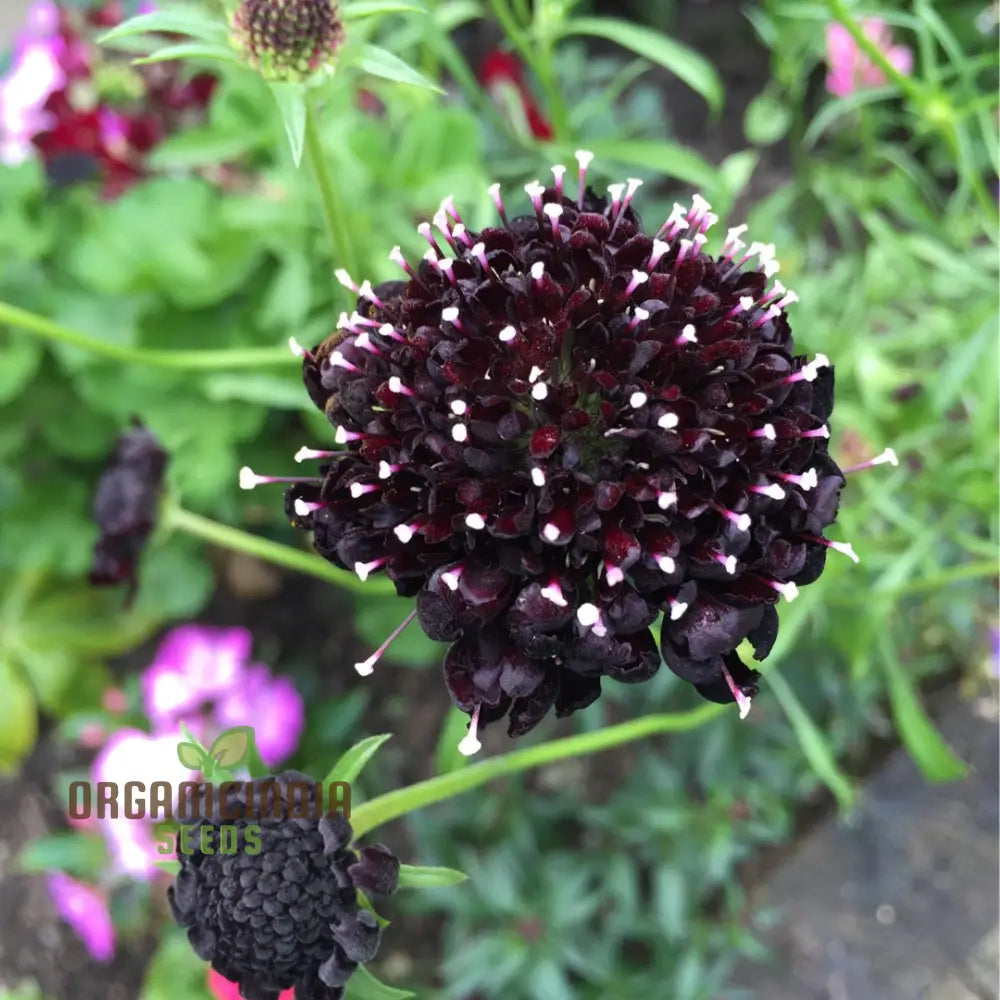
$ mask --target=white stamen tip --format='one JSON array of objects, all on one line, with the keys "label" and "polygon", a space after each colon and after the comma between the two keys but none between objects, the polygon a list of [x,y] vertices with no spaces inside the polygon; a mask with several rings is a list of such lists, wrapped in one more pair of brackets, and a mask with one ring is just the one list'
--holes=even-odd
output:
[{"label": "white stamen tip", "polygon": [[450,407],[452,413],[458,416],[464,415],[468,410],[468,404],[463,400],[459,399],[451,400]]},{"label": "white stamen tip", "polygon": [[300,498],[295,500],[293,507],[296,514],[302,517],[308,516],[313,510],[313,506]]},{"label": "white stamen tip", "polygon": [[442,309],[441,318],[443,322],[454,323],[454,321],[458,319],[459,315],[459,308],[454,306]]},{"label": "white stamen tip", "polygon": [[656,556],[656,561],[659,568],[663,573],[672,574],[676,568],[676,561],[671,557],[666,555]]},{"label": "white stamen tip", "polygon": [[359,562],[355,562],[353,567],[356,574],[362,582],[366,581],[371,571],[371,564]]},{"label": "white stamen tip", "polygon": [[766,423],[760,430],[758,436],[771,441],[776,440],[776,431],[772,423]]},{"label": "white stamen tip", "polygon": [[577,618],[581,625],[585,627],[591,627],[600,619],[600,611],[598,607],[591,603],[583,603],[578,609],[577,614]]},{"label": "white stamen tip", "polygon": [[898,457],[892,448],[887,448],[878,456],[872,460],[872,465],[884,464],[888,464],[895,467],[899,465]]},{"label": "white stamen tip", "polygon": [[461,569],[454,569],[442,573],[441,579],[452,592],[457,591],[461,574]]},{"label": "white stamen tip", "polygon": [[470,731],[461,741],[458,745],[459,752],[464,756],[473,756],[481,750],[482,745],[474,733]]},{"label": "white stamen tip", "polygon": [[470,513],[465,518],[465,525],[472,530],[483,530],[486,526],[485,518],[480,513]]},{"label": "white stamen tip", "polygon": [[452,426],[451,435],[454,441],[458,443],[465,443],[468,439],[468,428],[463,424],[456,424]]},{"label": "white stamen tip", "polygon": [[245,466],[239,470],[239,485],[242,490],[250,490],[261,483],[262,479],[255,474],[249,467]]},{"label": "white stamen tip", "polygon": [[722,560],[722,564],[728,574],[735,575],[737,566],[737,558],[733,555],[728,555]]},{"label": "white stamen tip", "polygon": [[575,158],[578,164],[581,169],[586,169],[594,159],[594,153],[582,149],[575,152]]},{"label": "white stamen tip", "polygon": [[620,202],[625,188],[625,185],[621,183],[615,183],[609,185],[607,189],[612,198],[613,202]]},{"label": "white stamen tip", "polygon": [[531,478],[534,486],[540,488],[545,486],[546,482],[546,478],[544,470],[538,467],[534,467],[531,471]]},{"label": "white stamen tip", "polygon": [[303,446],[294,454],[293,459],[297,464],[309,459],[321,457],[316,451],[305,446]]},{"label": "white stamen tip", "polygon": [[688,324],[683,327],[681,334],[681,339],[693,343],[697,342],[697,337],[695,327],[693,324]]},{"label": "white stamen tip", "polygon": [[532,387],[531,396],[537,401],[545,400],[548,394],[548,386],[544,383],[539,382]]},{"label": "white stamen tip", "polygon": [[293,355],[300,358],[304,358],[308,353],[299,343],[294,336],[288,337],[288,345],[290,350]]},{"label": "white stamen tip", "polygon": [[541,589],[540,594],[552,603],[560,607],[567,607],[568,603],[565,598],[558,584],[554,583]]},{"label": "white stamen tip", "polygon": [[678,620],[684,615],[689,605],[685,602],[675,601],[671,603],[670,617],[672,621]]},{"label": "white stamen tip", "polygon": [[510,342],[516,337],[517,333],[514,327],[510,325],[508,325],[501,330],[498,334],[498,339],[502,342]]},{"label": "white stamen tip", "polygon": [[386,479],[390,478],[394,471],[390,463],[382,459],[379,463],[379,479]]},{"label": "white stamen tip", "polygon": [[806,491],[810,490],[818,486],[818,475],[815,468],[811,468],[804,473],[800,484],[802,489]]},{"label": "white stamen tip", "polygon": [[677,427],[679,423],[679,418],[675,413],[669,412],[662,415],[657,422],[657,426],[665,430],[670,430]]},{"label": "white stamen tip", "polygon": [[561,533],[557,524],[553,523],[546,523],[542,529],[542,535],[548,542],[556,542],[560,537]]},{"label": "white stamen tip", "polygon": [[640,306],[634,307],[633,314],[635,319],[641,321],[645,321],[649,319],[650,315],[649,311]]},{"label": "white stamen tip", "polygon": [[753,296],[748,295],[740,297],[739,304],[743,311],[748,312],[753,307],[755,300]]},{"label": "white stamen tip", "polygon": [[860,562],[860,559],[850,543],[842,542],[830,542],[829,547],[847,556],[856,564]]},{"label": "white stamen tip", "polygon": [[605,575],[608,585],[613,586],[617,586],[623,582],[625,578],[623,570],[618,566],[611,564],[605,564]]},{"label": "white stamen tip", "polygon": [[551,219],[556,220],[560,218],[563,213],[563,207],[557,203],[551,202],[545,204],[543,207],[543,212]]},{"label": "white stamen tip", "polygon": [[354,668],[359,675],[364,677],[372,675],[377,658],[377,656],[372,656],[365,660],[354,663]]},{"label": "white stamen tip", "polygon": [[543,369],[537,366],[533,366],[529,373],[529,382],[532,383],[536,382],[543,373]]},{"label": "white stamen tip", "polygon": [[749,515],[745,513],[743,513],[736,516],[732,521],[739,531],[747,531],[750,529],[752,521]]},{"label": "white stamen tip", "polygon": [[639,409],[647,403],[648,397],[646,393],[640,391],[636,391],[631,394],[629,402],[631,407],[635,409]]},{"label": "white stamen tip", "polygon": [[355,289],[355,284],[349,273],[344,268],[337,268],[334,273],[336,278],[341,284],[351,290]]},{"label": "white stamen tip", "polygon": [[545,270],[545,266],[543,261],[538,261],[533,264],[530,269],[530,276],[536,281],[541,280]]},{"label": "white stamen tip", "polygon": [[778,584],[776,588],[789,604],[799,596],[799,590],[795,582],[789,582]]},{"label": "white stamen tip", "polygon": [[414,529],[409,525],[403,524],[399,524],[392,530],[399,541],[405,544],[411,541],[415,533]]},{"label": "white stamen tip", "polygon": [[676,492],[670,491],[665,491],[658,494],[658,505],[660,509],[664,510],[677,503],[677,496]]},{"label": "white stamen tip", "polygon": [[403,390],[403,386],[401,380],[398,376],[391,376],[388,382],[389,390],[395,394],[401,394]]}]

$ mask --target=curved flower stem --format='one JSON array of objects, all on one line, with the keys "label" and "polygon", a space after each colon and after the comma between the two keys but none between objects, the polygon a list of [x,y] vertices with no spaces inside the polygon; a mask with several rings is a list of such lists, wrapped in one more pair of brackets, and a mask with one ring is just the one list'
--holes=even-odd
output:
[{"label": "curved flower stem", "polygon": [[731,706],[707,704],[687,712],[652,714],[596,731],[555,740],[509,753],[378,796],[353,810],[350,819],[354,834],[358,838],[380,826],[405,814],[474,789],[499,777],[524,771],[567,758],[583,756],[653,735],[671,732],[687,732],[703,725],[716,718]]},{"label": "curved flower stem", "polygon": [[305,137],[307,154],[319,189],[325,218],[330,236],[336,266],[346,269],[354,278],[358,278],[358,261],[355,256],[348,218],[341,200],[339,189],[330,171],[318,129],[315,91],[307,94]]},{"label": "curved flower stem", "polygon": [[32,334],[46,340],[70,345],[113,360],[180,370],[213,370],[288,365],[298,361],[286,347],[267,347],[202,350],[174,350],[131,347],[104,341],[8,303],[0,302],[0,323]]},{"label": "curved flower stem", "polygon": [[161,521],[166,527],[181,531],[221,547],[245,553],[266,562],[317,577],[346,590],[371,596],[395,595],[395,588],[387,578],[377,577],[368,582],[363,582],[353,574],[339,569],[317,555],[214,521],[168,502],[162,510]]}]

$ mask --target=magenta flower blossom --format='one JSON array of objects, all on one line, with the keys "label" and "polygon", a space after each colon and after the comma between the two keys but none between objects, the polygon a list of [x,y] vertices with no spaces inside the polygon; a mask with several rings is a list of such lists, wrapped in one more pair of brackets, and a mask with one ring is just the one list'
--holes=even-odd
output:
[{"label": "magenta flower blossom", "polygon": [[173,629],[163,640],[154,661],[141,678],[145,710],[156,732],[177,732],[182,722],[203,742],[208,742],[222,730],[237,725],[249,725],[255,729],[257,747],[265,764],[271,768],[288,758],[297,746],[304,726],[304,702],[289,678],[273,676],[266,666],[250,662],[252,635],[243,628],[216,628],[187,625]]},{"label": "magenta flower blossom", "polygon": [[[832,94],[839,97],[848,96],[856,90],[878,86],[887,82],[884,72],[863,53],[845,27],[838,23],[829,23],[826,28],[827,61],[830,71],[826,79],[826,88]],[[904,75],[909,75],[913,67],[913,53],[907,46],[893,44],[891,29],[880,19],[871,18],[861,21],[862,31],[883,53],[891,65]]]},{"label": "magenta flower blossom", "polygon": [[60,11],[50,0],[40,0],[29,8],[25,28],[15,44],[11,68],[0,80],[0,162],[15,166],[32,154],[32,138],[52,125],[55,117],[43,107],[51,95],[65,86],[66,77],[59,57],[64,44],[58,33]]},{"label": "magenta flower blossom", "polygon": [[61,872],[53,872],[47,876],[48,891],[55,907],[61,918],[72,928],[82,941],[92,957],[99,962],[109,962],[113,956],[115,949],[115,933],[106,899],[101,892]]},{"label": "magenta flower blossom", "polygon": [[[177,758],[178,737],[174,734],[152,735],[136,729],[122,729],[112,735],[93,761],[91,782],[107,781],[116,783],[123,790],[127,782],[142,782],[148,796],[151,784],[156,781],[170,782],[174,787],[195,777],[195,772],[185,769]],[[128,818],[123,813],[124,802],[119,802],[118,818],[106,817],[96,821],[111,854],[113,872],[141,880],[151,880],[158,870],[156,864],[165,858],[158,852],[154,831],[155,821],[146,814],[141,818]]]}]

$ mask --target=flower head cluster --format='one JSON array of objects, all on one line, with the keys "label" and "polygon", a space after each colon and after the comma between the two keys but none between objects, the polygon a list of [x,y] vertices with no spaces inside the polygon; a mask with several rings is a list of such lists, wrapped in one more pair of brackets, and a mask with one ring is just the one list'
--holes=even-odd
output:
[{"label": "flower head cluster", "polygon": [[[192,854],[177,853],[181,868],[167,894],[175,920],[186,928],[194,951],[226,979],[239,984],[240,995],[248,1000],[277,1000],[282,991],[294,986],[296,1000],[341,1000],[345,984],[358,965],[373,959],[380,941],[380,928],[374,915],[359,904],[358,891],[392,893],[398,885],[399,863],[383,846],[362,849],[360,855],[349,847],[353,834],[349,822],[338,814],[317,816],[317,786],[305,775],[287,771],[274,778],[259,779],[249,785],[221,786],[211,806],[197,823],[199,849]],[[235,854],[215,853],[221,824],[235,827],[239,848]],[[258,826],[259,850],[248,850],[247,824]],[[214,853],[201,853],[200,844],[208,841]],[[227,790],[228,800],[218,801]]]},{"label": "flower head cluster", "polygon": [[[838,23],[829,23],[826,28],[827,61],[829,72],[826,78],[826,89],[835,96],[846,97],[856,90],[880,86],[886,82],[885,74],[881,68],[873,64],[867,55],[863,53],[855,40],[844,26]],[[906,46],[893,44],[891,29],[881,19],[869,18],[860,22],[863,32],[885,56],[889,63],[902,74],[909,75],[913,67],[913,52]]]},{"label": "flower head cluster", "polygon": [[[777,601],[820,576],[830,546],[854,553],[821,533],[835,519],[843,476],[827,452],[834,371],[822,354],[811,361],[795,350],[785,310],[797,297],[777,280],[773,246],[743,242],[744,226],[729,230],[718,252],[709,252],[707,234],[717,219],[699,195],[648,233],[632,205],[639,181],[613,185],[601,196],[585,185],[590,154],[580,151],[577,196],[564,191],[564,167],[554,167],[554,184],[528,183],[531,212],[510,218],[497,186],[491,189],[501,222],[470,233],[450,199],[421,231],[430,246],[417,267],[391,252],[409,280],[357,287],[358,307],[322,345],[303,353],[304,382],[312,399],[335,426],[340,450],[301,450],[297,459],[319,458],[320,477],[293,482],[286,492],[286,511],[327,559],[360,575],[386,572],[401,595],[415,596],[420,624],[430,637],[451,644],[445,658],[445,680],[453,701],[473,718],[464,749],[477,749],[476,727],[506,715],[511,736],[523,735],[549,712],[565,716],[595,701],[604,677],[628,683],[648,679],[664,662],[708,699],[748,707],[759,677],[735,651],[745,638],[763,659],[778,635]],[[269,481],[244,470],[244,486]],[[662,614],[659,649],[650,628]],[[358,667],[369,673],[378,654]]]},{"label": "flower head cluster", "polygon": [[50,0],[36,0],[29,10],[26,26],[16,41],[11,69],[0,81],[0,162],[18,163],[37,152],[54,184],[96,178],[107,196],[115,196],[147,173],[146,157],[157,144],[188,121],[202,117],[214,87],[215,78],[204,73],[187,80],[175,64],[161,63],[136,68],[95,45],[95,35],[124,19],[124,5],[113,2],[85,7],[60,5]]},{"label": "flower head cluster", "polygon": [[249,63],[268,79],[280,81],[298,81],[306,78],[323,65],[332,61],[343,40],[344,32],[335,0],[242,0],[233,17],[234,39]]},{"label": "flower head cluster", "polygon": [[95,546],[89,581],[96,585],[116,585],[127,581],[132,595],[137,587],[138,560],[154,527],[168,455],[154,435],[136,421],[135,427],[118,438],[107,468],[99,480],[93,504],[93,516],[101,532]]}]

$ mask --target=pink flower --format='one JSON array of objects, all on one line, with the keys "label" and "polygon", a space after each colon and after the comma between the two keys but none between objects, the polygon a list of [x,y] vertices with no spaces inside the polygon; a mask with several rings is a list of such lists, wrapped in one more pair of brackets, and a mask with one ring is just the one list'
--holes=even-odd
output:
[{"label": "pink flower", "polygon": [[[208,990],[216,1000],[241,1000],[238,984],[227,980],[210,967],[208,975]],[[279,995],[278,1000],[294,1000],[294,988],[288,988]]]},{"label": "pink flower", "polygon": [[80,938],[93,958],[100,962],[110,962],[115,950],[115,933],[106,899],[101,892],[60,872],[53,872],[47,876],[47,885],[50,896],[60,917],[71,927]]},{"label": "pink flower", "polygon": [[32,137],[52,125],[55,117],[43,107],[51,95],[66,85],[66,76],[59,59],[64,45],[59,33],[59,9],[48,0],[40,0],[29,8],[25,28],[16,40],[11,68],[0,80],[0,162],[13,165],[23,162],[32,154]]},{"label": "pink flower", "polygon": [[[887,82],[883,71],[872,63],[868,56],[863,53],[845,27],[838,23],[829,23],[826,28],[827,62],[830,68],[826,81],[826,89],[835,96],[844,97],[858,89],[878,86]],[[861,26],[864,33],[882,52],[890,63],[902,74],[909,75],[913,67],[913,53],[907,46],[893,44],[891,31],[883,20],[873,18],[862,20]]]},{"label": "pink flower", "polygon": [[143,797],[145,806],[143,817],[130,819],[124,815],[125,801],[118,801],[118,818],[106,816],[97,820],[96,825],[104,836],[112,857],[115,872],[143,880],[151,880],[158,872],[157,863],[166,859],[157,849],[154,827],[157,821],[149,816],[149,792],[154,781],[168,781],[175,791],[180,782],[195,779],[195,772],[183,768],[177,757],[178,738],[174,734],[154,736],[136,729],[123,729],[113,734],[95,758],[91,773],[92,782],[116,782],[120,795],[124,795],[126,782],[141,782],[144,788],[135,798]]},{"label": "pink flower", "polygon": [[239,725],[252,725],[261,759],[270,768],[294,753],[304,727],[304,702],[289,678],[275,677],[265,665],[249,663],[252,641],[251,632],[241,628],[216,628],[188,625],[175,628],[164,638],[154,660],[141,679],[144,707],[157,732],[177,732],[183,722],[197,738],[207,743],[222,730]]}]

